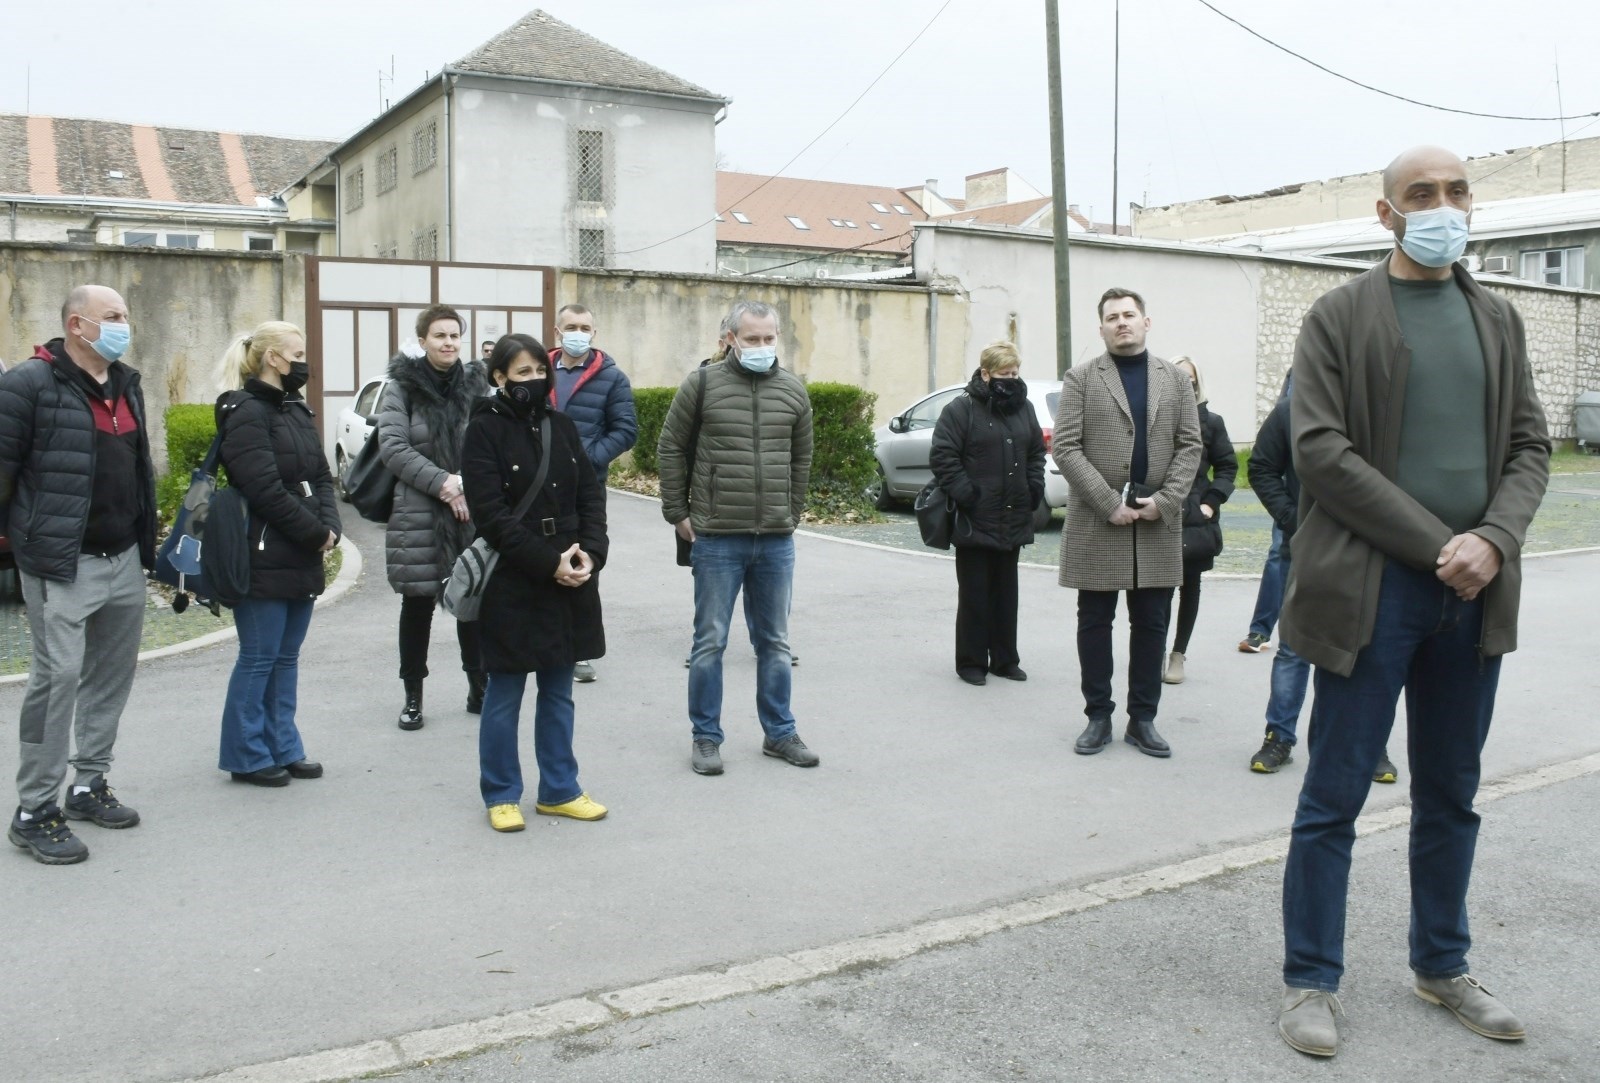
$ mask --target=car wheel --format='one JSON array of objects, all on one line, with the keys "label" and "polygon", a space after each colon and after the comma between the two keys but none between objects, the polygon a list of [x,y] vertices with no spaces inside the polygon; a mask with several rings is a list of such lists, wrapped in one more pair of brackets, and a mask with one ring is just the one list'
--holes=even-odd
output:
[{"label": "car wheel", "polygon": [[1036,534],[1045,530],[1051,523],[1053,516],[1053,510],[1047,501],[1041,501],[1034,511],[1033,516],[1033,529]]},{"label": "car wheel", "polygon": [[337,494],[341,500],[348,503],[351,497],[346,485],[346,477],[348,470],[348,460],[342,448],[336,448],[335,466]]},{"label": "car wheel", "polygon": [[895,502],[888,489],[885,477],[881,466],[878,466],[875,480],[866,487],[866,494],[877,511],[888,511],[895,507]]}]

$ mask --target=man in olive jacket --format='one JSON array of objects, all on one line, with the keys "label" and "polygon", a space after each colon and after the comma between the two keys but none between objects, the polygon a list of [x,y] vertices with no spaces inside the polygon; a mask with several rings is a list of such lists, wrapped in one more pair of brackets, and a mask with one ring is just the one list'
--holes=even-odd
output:
[{"label": "man in olive jacket", "polygon": [[808,768],[820,761],[798,736],[790,704],[792,678],[787,632],[794,558],[793,534],[804,509],[812,455],[812,413],[807,389],[799,378],[777,365],[778,313],[770,305],[740,300],[722,323],[725,357],[691,372],[675,395],[659,439],[658,456],[663,515],[683,540],[690,541],[695,590],[694,638],[688,682],[688,708],[692,729],[691,767],[698,774],[721,774],[722,659],[734,606],[741,588],[747,593],[746,615],[757,654],[757,715],[765,733],[763,753]]},{"label": "man in olive jacket", "polygon": [[1471,195],[1464,164],[1446,149],[1425,146],[1404,153],[1387,168],[1377,214],[1398,245],[1380,265],[1317,300],[1304,321],[1295,352],[1291,416],[1294,464],[1303,490],[1281,625],[1283,640],[1316,667],[1308,765],[1292,832],[1284,882],[1285,986],[1279,1033],[1301,1052],[1331,1057],[1337,1048],[1333,998],[1343,972],[1343,932],[1354,826],[1392,726],[1398,696],[1406,692],[1412,805],[1410,962],[1419,998],[1448,1008],[1472,1031],[1491,1038],[1516,1041],[1525,1035],[1520,1021],[1468,974],[1466,896],[1479,825],[1473,806],[1502,656],[1515,648],[1521,547],[1547,483],[1550,443],[1532,378],[1521,318],[1508,301],[1483,289],[1457,263],[1467,240]]}]

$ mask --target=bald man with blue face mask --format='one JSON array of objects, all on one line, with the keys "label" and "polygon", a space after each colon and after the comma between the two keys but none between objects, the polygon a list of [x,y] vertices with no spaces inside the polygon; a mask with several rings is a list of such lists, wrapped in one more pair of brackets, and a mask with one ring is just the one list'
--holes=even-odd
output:
[{"label": "bald man with blue face mask", "polygon": [[[88,848],[65,823],[77,819],[113,829],[135,826],[140,814],[120,802],[106,782],[121,714],[131,691],[145,611],[145,573],[153,564],[156,516],[151,458],[139,373],[121,360],[132,341],[128,305],[115,290],[90,284],[73,289],[62,309],[63,333],[0,379],[0,499],[27,606],[33,651],[28,684],[19,715],[18,807],[9,827],[8,839],[44,864],[72,864],[88,858]],[[69,765],[76,772],[63,806],[59,801]]]}]

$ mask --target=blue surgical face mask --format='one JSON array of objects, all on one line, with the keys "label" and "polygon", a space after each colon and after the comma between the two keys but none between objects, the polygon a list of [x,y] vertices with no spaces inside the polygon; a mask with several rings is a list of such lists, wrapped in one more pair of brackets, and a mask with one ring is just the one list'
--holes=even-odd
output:
[{"label": "blue surgical face mask", "polygon": [[1466,213],[1450,205],[1403,214],[1391,205],[1391,211],[1405,222],[1404,235],[1398,241],[1403,252],[1419,265],[1434,268],[1446,267],[1460,259],[1465,250],[1469,232]]},{"label": "blue surgical face mask", "polygon": [[572,332],[564,332],[561,336],[562,350],[568,357],[581,357],[586,355],[590,350],[592,339],[592,333],[574,331]]},{"label": "blue surgical face mask", "polygon": [[119,360],[128,348],[131,338],[131,328],[125,323],[95,321],[85,316],[81,318],[90,323],[94,323],[100,330],[99,338],[90,343],[93,349],[110,363]]},{"label": "blue surgical face mask", "polygon": [[770,370],[776,362],[777,355],[776,346],[740,347],[738,359],[742,367],[749,371],[758,373]]}]

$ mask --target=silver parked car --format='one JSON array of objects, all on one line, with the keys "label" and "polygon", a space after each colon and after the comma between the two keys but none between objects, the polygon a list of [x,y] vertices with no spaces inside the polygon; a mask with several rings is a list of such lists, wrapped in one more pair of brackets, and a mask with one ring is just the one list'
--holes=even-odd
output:
[{"label": "silver parked car", "polygon": [[364,385],[352,404],[342,409],[339,415],[336,432],[334,468],[337,492],[342,500],[349,501],[349,495],[345,484],[350,464],[359,452],[376,423],[377,407],[388,378],[379,378]]},{"label": "silver parked car", "polygon": [[[878,479],[868,490],[878,510],[888,510],[901,501],[909,502],[931,480],[930,453],[933,430],[941,413],[948,404],[965,391],[966,382],[941,389],[917,401],[875,431]],[[1047,453],[1045,475],[1045,500],[1035,512],[1034,528],[1039,531],[1050,521],[1052,509],[1064,506],[1068,490],[1066,480],[1048,454],[1061,385],[1059,381],[1027,380],[1028,397],[1042,430]]]}]

